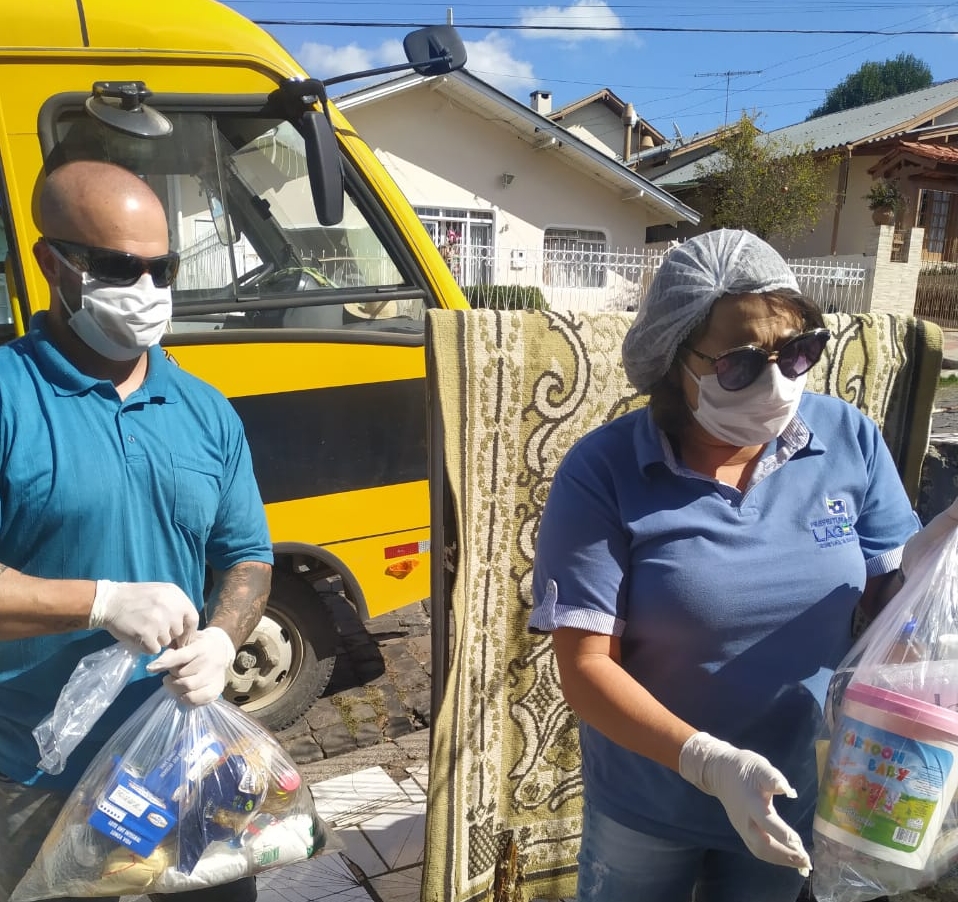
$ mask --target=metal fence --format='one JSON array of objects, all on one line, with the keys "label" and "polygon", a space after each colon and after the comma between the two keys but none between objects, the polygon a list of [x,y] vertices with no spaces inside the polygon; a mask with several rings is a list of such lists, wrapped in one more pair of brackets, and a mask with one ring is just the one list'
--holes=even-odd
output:
[{"label": "metal fence", "polygon": [[[662,249],[605,252],[538,249],[511,249],[499,252],[484,248],[456,255],[449,260],[451,269],[473,305],[515,308],[535,306],[537,298],[551,310],[588,311],[635,309],[646,291],[666,252]],[[828,312],[859,312],[867,309],[868,267],[861,263],[807,258],[788,260],[803,292]]]},{"label": "metal fence", "polygon": [[575,249],[514,248],[497,251],[491,248],[469,248],[455,251],[447,260],[454,275],[473,305],[519,308],[543,304],[553,310],[591,311],[632,309],[645,292],[665,252],[660,250],[627,251],[623,250],[601,252]]},{"label": "metal fence", "polygon": [[919,274],[916,292],[915,316],[935,322],[945,328],[958,328],[958,264],[950,263],[927,263],[922,266]]},{"label": "metal fence", "polygon": [[[232,272],[229,259],[230,247],[221,243],[216,233],[212,231],[181,251],[180,262],[176,283],[177,289],[212,289],[232,284]],[[241,273],[245,271],[245,242],[240,241],[231,246],[237,271]]]},{"label": "metal fence", "polygon": [[[179,290],[214,289],[230,285],[233,279],[229,256],[232,249],[237,276],[241,278],[261,265],[262,261],[243,236],[231,246],[222,244],[214,232],[202,237],[181,252],[181,259],[176,285]],[[385,250],[381,248],[375,253],[342,255],[331,253],[322,254],[311,246],[297,247],[298,258],[304,267],[312,271],[323,285],[346,287],[369,285],[390,285],[398,283],[400,279],[396,266]]]},{"label": "metal fence", "polygon": [[[544,306],[549,309],[583,312],[635,309],[647,290],[666,252],[664,248],[633,250],[598,251],[582,249],[514,248],[499,250],[483,247],[443,249],[447,264],[473,306],[515,309]],[[828,312],[858,312],[867,309],[868,269],[863,263],[824,258],[816,259],[805,258],[788,260],[804,293]],[[214,233],[204,237],[182,252],[177,286],[182,289],[214,288],[231,283],[229,248],[221,244]],[[399,278],[385,253],[367,259],[351,258],[309,259],[309,265],[325,271],[335,284],[386,284]],[[240,241],[232,246],[237,272],[241,274],[258,265],[260,259]],[[955,268],[951,269],[952,286],[958,277]],[[348,273],[343,268],[347,262],[353,270]]]},{"label": "metal fence", "polygon": [[826,258],[804,258],[787,260],[804,295],[817,303],[824,312],[858,313],[867,311],[870,303],[867,294],[869,269],[862,263],[837,261]]}]

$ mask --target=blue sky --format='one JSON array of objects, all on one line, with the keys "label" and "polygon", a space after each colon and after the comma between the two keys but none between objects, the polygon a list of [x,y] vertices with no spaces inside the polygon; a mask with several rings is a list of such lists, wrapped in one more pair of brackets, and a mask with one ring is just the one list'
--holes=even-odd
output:
[{"label": "blue sky", "polygon": [[[882,61],[905,51],[927,62],[936,82],[958,77],[958,37],[946,32],[958,32],[958,2],[927,5],[908,0],[682,0],[636,3],[588,0],[527,5],[493,0],[486,2],[380,2],[368,0],[226,0],[228,4],[253,20],[323,21],[358,25],[264,25],[312,76],[323,77],[404,61],[401,39],[410,28],[386,27],[375,23],[442,23],[450,10],[468,49],[468,70],[525,104],[532,90],[551,90],[555,109],[607,86],[670,139],[678,129],[685,137],[720,126],[727,117],[732,121],[744,111],[759,113],[759,126],[769,130],[801,121],[824,99],[826,91],[867,61]],[[778,34],[741,33],[758,29],[930,31],[924,35]],[[512,30],[507,25],[679,28],[681,32]],[[330,89],[333,95],[356,87],[349,82]],[[696,32],[689,29],[728,29],[739,33]]]}]

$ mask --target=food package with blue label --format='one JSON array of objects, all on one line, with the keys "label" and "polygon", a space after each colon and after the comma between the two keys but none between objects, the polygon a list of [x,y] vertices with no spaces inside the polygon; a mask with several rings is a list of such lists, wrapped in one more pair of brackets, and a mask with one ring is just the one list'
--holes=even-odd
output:
[{"label": "food package with blue label", "polygon": [[96,805],[87,821],[94,829],[123,846],[143,857],[149,856],[170,831],[176,822],[175,807],[171,800],[157,796],[148,790],[143,781],[123,768],[118,768],[111,783],[98,797]]},{"label": "food package with blue label", "polygon": [[62,897],[116,896],[179,892],[227,883],[249,875],[342,848],[342,844],[316,812],[308,786],[275,737],[237,707],[221,699],[197,708],[183,703],[162,687],[123,725],[90,764],[60,814],[31,867],[12,893],[11,902],[25,902]]}]

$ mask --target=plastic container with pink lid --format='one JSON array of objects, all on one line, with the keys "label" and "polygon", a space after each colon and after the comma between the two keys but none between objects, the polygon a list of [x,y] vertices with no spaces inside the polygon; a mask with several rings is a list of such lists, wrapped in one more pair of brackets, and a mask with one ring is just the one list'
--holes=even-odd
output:
[{"label": "plastic container with pink lid", "polygon": [[846,688],[822,780],[813,828],[819,837],[850,847],[866,857],[855,856],[857,872],[869,859],[911,869],[924,869],[958,785],[958,712],[893,691],[857,682]]}]

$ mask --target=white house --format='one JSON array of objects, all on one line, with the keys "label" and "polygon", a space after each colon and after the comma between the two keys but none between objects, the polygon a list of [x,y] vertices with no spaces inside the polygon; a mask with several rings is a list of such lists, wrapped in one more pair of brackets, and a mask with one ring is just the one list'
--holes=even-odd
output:
[{"label": "white house", "polygon": [[410,201],[464,287],[480,284],[538,285],[551,305],[583,308],[624,307],[632,303],[648,270],[643,252],[647,227],[659,224],[698,223],[699,214],[592,142],[583,140],[544,114],[516,101],[465,70],[438,77],[404,76],[338,96],[334,101],[374,151]]}]

